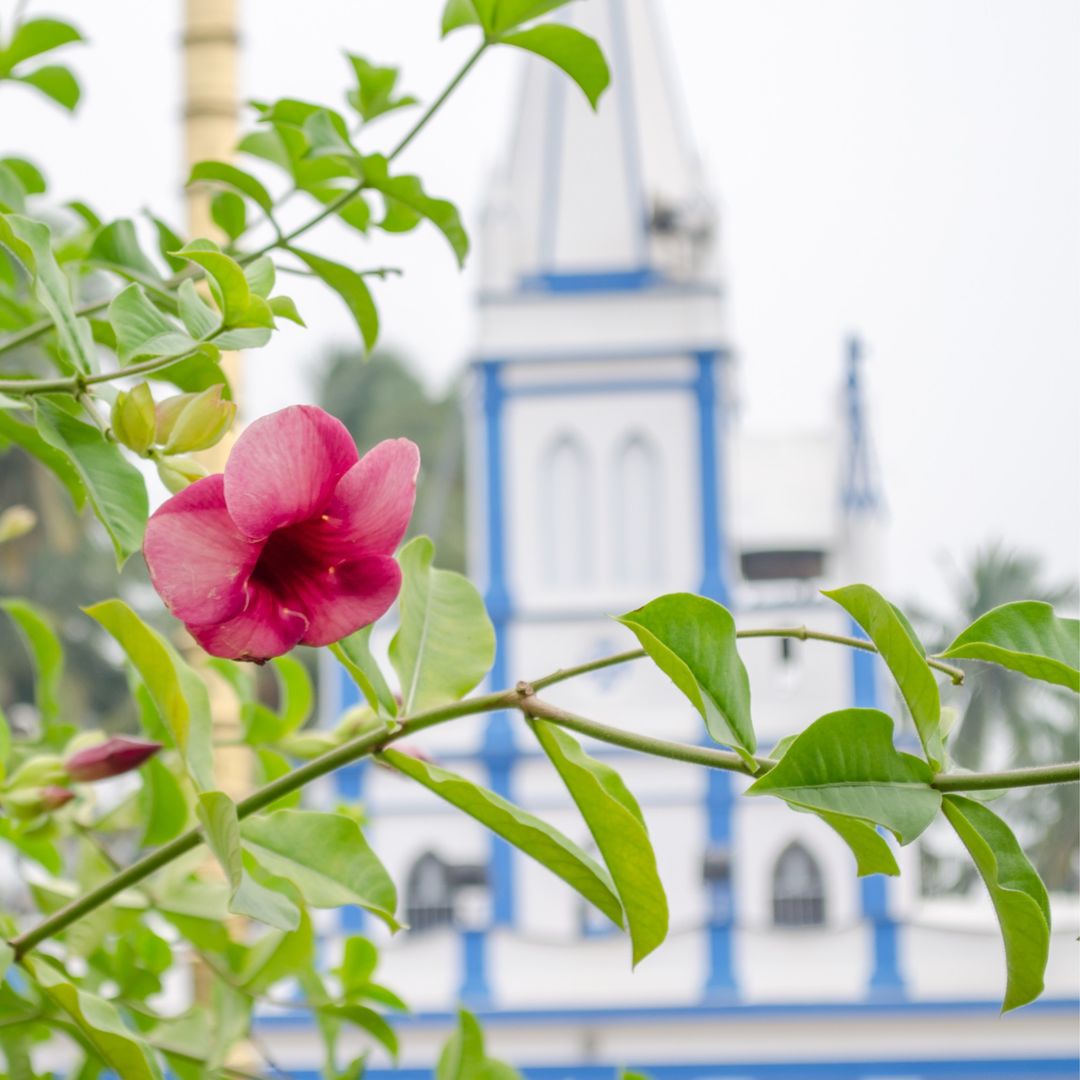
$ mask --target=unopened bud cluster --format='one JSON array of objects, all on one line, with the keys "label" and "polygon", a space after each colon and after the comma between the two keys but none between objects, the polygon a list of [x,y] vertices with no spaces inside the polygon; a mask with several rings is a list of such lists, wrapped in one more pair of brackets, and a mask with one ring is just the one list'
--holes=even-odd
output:
[{"label": "unopened bud cluster", "polygon": [[140,455],[154,457],[162,481],[174,493],[206,475],[206,469],[186,455],[215,446],[231,427],[236,413],[236,404],[223,398],[221,383],[200,392],[179,394],[156,403],[146,382],[117,395],[111,414],[112,430],[116,440]]},{"label": "unopened bud cluster", "polygon": [[25,761],[0,790],[0,808],[12,818],[20,820],[35,819],[59,809],[76,796],[70,784],[89,783],[114,777],[138,768],[162,749],[161,743],[118,736],[102,739],[96,734],[76,738],[75,747],[66,757],[51,754],[38,756]]}]

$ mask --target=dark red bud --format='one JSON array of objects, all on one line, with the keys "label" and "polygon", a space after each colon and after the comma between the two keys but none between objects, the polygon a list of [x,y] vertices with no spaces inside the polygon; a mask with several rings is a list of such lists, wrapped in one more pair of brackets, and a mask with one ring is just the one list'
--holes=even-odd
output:
[{"label": "dark red bud", "polygon": [[77,752],[65,761],[64,765],[72,781],[79,782],[91,782],[116,776],[137,768],[162,748],[161,743],[133,739],[121,736],[114,736],[101,743]]},{"label": "dark red bud", "polygon": [[49,811],[57,809],[75,798],[75,793],[68,788],[52,785],[41,789],[42,806],[44,810]]}]

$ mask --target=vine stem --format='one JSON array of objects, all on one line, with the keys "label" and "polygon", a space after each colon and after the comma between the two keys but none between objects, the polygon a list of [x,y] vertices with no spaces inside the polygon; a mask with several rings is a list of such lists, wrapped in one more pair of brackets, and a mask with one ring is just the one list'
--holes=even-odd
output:
[{"label": "vine stem", "polygon": [[[577,675],[639,658],[641,651],[630,651],[560,671],[531,682],[520,682],[515,688],[485,694],[386,723],[384,727],[362,734],[270,782],[236,804],[240,820],[264,809],[316,779],[364,757],[373,755],[407,735],[465,716],[508,709],[520,710],[526,716],[543,718],[598,740],[654,756],[756,776],[776,764],[765,757],[754,758],[754,770],[735,753],[649,737],[609,726],[566,711],[537,698],[536,691]],[[10,941],[17,959],[123,892],[203,843],[203,832],[194,828],[153,851]],[[1080,762],[989,773],[937,774],[931,784],[940,791],[986,790],[1056,784],[1080,781]],[[791,628],[767,631],[758,629],[743,632],[743,636],[812,636],[816,632]],[[836,635],[817,635],[818,639],[849,645],[849,640]]]},{"label": "vine stem", "polygon": [[[138,365],[97,376],[49,380],[0,380],[0,392],[25,395],[56,391],[75,391],[81,386],[154,370],[175,361],[177,356],[152,365]],[[237,261],[245,265],[277,249],[287,250],[292,242],[340,210],[366,188],[366,181],[360,181],[327,204],[315,215],[288,233],[278,233],[273,240],[252,252],[239,257]],[[386,157],[392,162],[416,137],[445,103],[479,60],[489,45],[486,39],[470,56],[440,94]],[[0,340],[0,355],[33,341],[54,327],[54,320],[46,318]],[[171,295],[185,279],[205,276],[203,271],[189,268],[175,274],[153,289],[162,295]],[[77,306],[74,313],[79,317],[95,314],[107,308],[112,301],[111,297]]]}]

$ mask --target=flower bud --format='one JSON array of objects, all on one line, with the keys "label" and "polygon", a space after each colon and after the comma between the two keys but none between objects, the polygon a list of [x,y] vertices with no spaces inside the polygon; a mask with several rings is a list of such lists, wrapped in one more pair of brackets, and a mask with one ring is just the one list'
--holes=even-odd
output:
[{"label": "flower bud", "polygon": [[6,787],[12,791],[65,783],[67,779],[67,773],[63,763],[57,755],[40,755],[26,760],[8,780]]},{"label": "flower bud", "polygon": [[167,454],[188,453],[206,449],[215,445],[230,428],[236,413],[236,403],[222,399],[222,384],[216,384],[199,393],[181,395],[163,402],[157,417],[157,437]]},{"label": "flower bud", "polygon": [[63,763],[71,781],[85,783],[113,777],[137,768],[162,749],[161,743],[133,739],[121,736],[114,736],[101,743],[76,752]]},{"label": "flower bud", "polygon": [[0,513],[0,544],[22,537],[31,531],[37,523],[37,516],[33,510],[23,505],[13,505]]},{"label": "flower bud", "polygon": [[326,732],[307,731],[286,737],[279,744],[280,749],[288,756],[303,760],[309,760],[317,757],[329,750],[334,749],[345,741],[332,732]]},{"label": "flower bud", "polygon": [[167,488],[174,494],[178,493],[194,482],[208,475],[208,470],[192,458],[184,456],[179,456],[157,461],[157,470],[160,478]]},{"label": "flower bud", "polygon": [[111,415],[111,428],[117,440],[137,453],[144,455],[154,442],[157,423],[154,402],[148,384],[144,382],[134,387],[130,392],[120,391],[113,405]]},{"label": "flower bud", "polygon": [[60,808],[76,796],[70,789],[54,785],[22,789],[4,796],[4,805],[11,817],[22,820],[31,819]]}]

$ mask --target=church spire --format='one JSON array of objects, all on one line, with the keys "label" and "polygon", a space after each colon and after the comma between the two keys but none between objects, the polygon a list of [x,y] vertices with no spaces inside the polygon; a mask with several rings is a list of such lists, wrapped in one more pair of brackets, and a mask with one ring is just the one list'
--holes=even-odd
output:
[{"label": "church spire", "polygon": [[702,181],[700,165],[690,140],[653,0],[586,0],[567,9],[565,19],[599,40],[612,68],[612,83],[595,116],[582,96],[559,72],[532,57],[526,61],[511,150],[495,183],[485,218],[484,292],[553,292],[642,287],[707,279],[714,213]]}]

